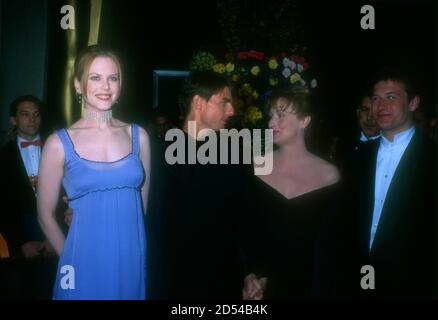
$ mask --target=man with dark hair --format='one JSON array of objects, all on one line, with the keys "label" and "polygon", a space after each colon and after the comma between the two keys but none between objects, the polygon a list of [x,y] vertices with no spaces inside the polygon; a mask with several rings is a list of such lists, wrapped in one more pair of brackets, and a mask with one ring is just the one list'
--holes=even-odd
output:
[{"label": "man with dark hair", "polygon": [[[42,103],[39,99],[31,95],[25,95],[17,98],[10,104],[10,121],[13,127],[11,140],[0,150],[2,186],[1,201],[3,207],[9,210],[1,210],[0,217],[1,224],[0,230],[6,241],[12,258],[25,259],[28,263],[22,273],[22,281],[30,281],[22,284],[30,289],[23,292],[21,298],[50,298],[50,285],[49,278],[43,278],[42,273],[47,276],[47,272],[39,273],[38,268],[49,268],[45,265],[32,262],[54,254],[53,249],[42,232],[37,219],[36,196],[36,187],[38,180],[39,161],[43,142],[40,133]],[[44,284],[37,281],[48,281]],[[26,272],[27,276],[23,277]]]},{"label": "man with dark hair", "polygon": [[363,263],[373,266],[375,273],[375,290],[367,290],[371,297],[388,298],[402,297],[417,298],[432,297],[434,293],[436,269],[436,211],[435,200],[436,184],[434,143],[428,139],[414,126],[413,115],[420,102],[420,98],[411,82],[412,78],[400,72],[387,69],[374,78],[372,100],[372,111],[378,125],[381,129],[381,137],[369,143],[358,153],[363,162],[357,167],[361,174],[360,183],[360,243],[363,254]]},{"label": "man with dark hair", "polygon": [[[247,203],[244,192],[248,190],[248,183],[252,173],[251,165],[187,164],[177,164],[171,165],[166,162],[164,150],[156,151],[154,158],[150,197],[150,210],[147,215],[147,225],[149,237],[149,297],[153,299],[241,299],[244,275],[241,235],[245,211],[242,204]],[[230,84],[226,79],[215,73],[201,72],[194,73],[187,79],[184,87],[185,101],[185,120],[183,126],[186,148],[189,143],[195,143],[197,151],[204,143],[197,135],[203,129],[212,129],[216,131],[224,128],[228,119],[234,114]],[[193,132],[190,127],[189,121],[197,127]],[[187,151],[185,157],[186,161],[188,157]]]},{"label": "man with dark hair", "polygon": [[149,135],[153,137],[158,137],[156,138],[164,139],[165,136],[167,131],[173,127],[169,116],[164,112],[157,111],[155,112],[154,112],[149,123],[147,127],[149,132]]},{"label": "man with dark hair", "polygon": [[372,100],[370,96],[366,94],[363,94],[360,99],[360,102],[357,109],[357,114],[358,122],[360,133],[359,141],[364,142],[378,138],[380,135],[380,129],[375,120],[372,113]]},{"label": "man with dark hair", "polygon": [[32,95],[24,95],[18,97],[11,103],[9,111],[9,116],[12,117],[16,117],[19,110],[19,107],[24,103],[31,103],[37,107],[37,108],[41,110],[42,104],[41,100],[36,97]]},{"label": "man with dark hair", "polygon": [[36,220],[36,207],[35,194],[42,141],[39,133],[41,121],[41,103],[39,99],[31,95],[19,96],[10,104],[10,121],[13,126],[14,139],[8,142],[1,150],[2,157],[2,165],[0,170],[3,170],[2,177],[8,176],[7,182],[10,186],[5,189],[9,195],[5,198],[17,211],[4,214],[14,215],[10,218],[15,220],[11,229],[5,231],[7,240],[11,248],[12,255],[22,255],[27,258],[35,257],[40,255],[42,251],[50,249],[44,239],[41,233]]}]

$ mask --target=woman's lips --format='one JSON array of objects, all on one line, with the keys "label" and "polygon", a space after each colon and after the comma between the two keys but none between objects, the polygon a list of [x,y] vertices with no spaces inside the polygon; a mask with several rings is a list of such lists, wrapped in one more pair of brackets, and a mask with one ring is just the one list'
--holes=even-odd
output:
[{"label": "woman's lips", "polygon": [[111,95],[109,94],[99,94],[95,96],[100,100],[105,101],[107,101],[111,99]]}]

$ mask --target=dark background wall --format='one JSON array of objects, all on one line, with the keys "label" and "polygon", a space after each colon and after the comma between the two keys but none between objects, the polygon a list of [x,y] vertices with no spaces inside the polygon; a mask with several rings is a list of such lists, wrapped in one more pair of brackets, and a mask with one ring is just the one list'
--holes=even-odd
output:
[{"label": "dark background wall", "polygon": [[15,0],[13,1],[2,1],[0,5],[0,101],[0,130],[3,131],[7,130],[9,126],[8,113],[9,105],[14,98],[20,95],[27,94],[32,94],[43,100],[46,99],[47,77],[48,42],[47,21],[48,17],[47,0]]}]

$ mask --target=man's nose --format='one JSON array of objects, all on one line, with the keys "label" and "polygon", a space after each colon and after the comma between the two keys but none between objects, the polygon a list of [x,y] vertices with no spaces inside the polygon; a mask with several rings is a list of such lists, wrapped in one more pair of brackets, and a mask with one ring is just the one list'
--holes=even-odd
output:
[{"label": "man's nose", "polygon": [[373,108],[369,108],[366,112],[366,116],[368,121],[372,121],[374,119],[373,112]]},{"label": "man's nose", "polygon": [[377,105],[376,106],[378,111],[385,110],[387,109],[388,104],[386,100],[384,99],[378,99],[380,100],[376,101]]},{"label": "man's nose", "polygon": [[232,104],[230,104],[227,106],[226,113],[229,117],[232,117],[233,116],[235,112],[234,107]]},{"label": "man's nose", "polygon": [[382,110],[384,107],[382,100],[383,99],[377,99],[372,102],[371,113],[371,115],[367,114],[367,119],[371,118],[375,118],[378,112]]}]

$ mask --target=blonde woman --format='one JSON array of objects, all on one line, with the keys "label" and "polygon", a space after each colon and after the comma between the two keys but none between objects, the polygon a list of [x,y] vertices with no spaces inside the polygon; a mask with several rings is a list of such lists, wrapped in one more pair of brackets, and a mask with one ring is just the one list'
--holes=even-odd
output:
[{"label": "blonde woman", "polygon": [[[84,107],[82,118],[67,129],[61,129],[49,137],[43,150],[38,189],[38,202],[39,220],[44,232],[60,258],[53,295],[53,299],[145,299],[145,267],[146,247],[143,214],[146,212],[150,165],[149,140],[147,133],[137,125],[125,123],[112,117],[112,108],[119,98],[122,82],[122,75],[119,60],[114,53],[96,46],[90,46],[76,59],[74,81],[76,92]],[[69,205],[74,211],[72,223],[66,240],[54,217],[54,213],[61,183],[67,192]]]}]

